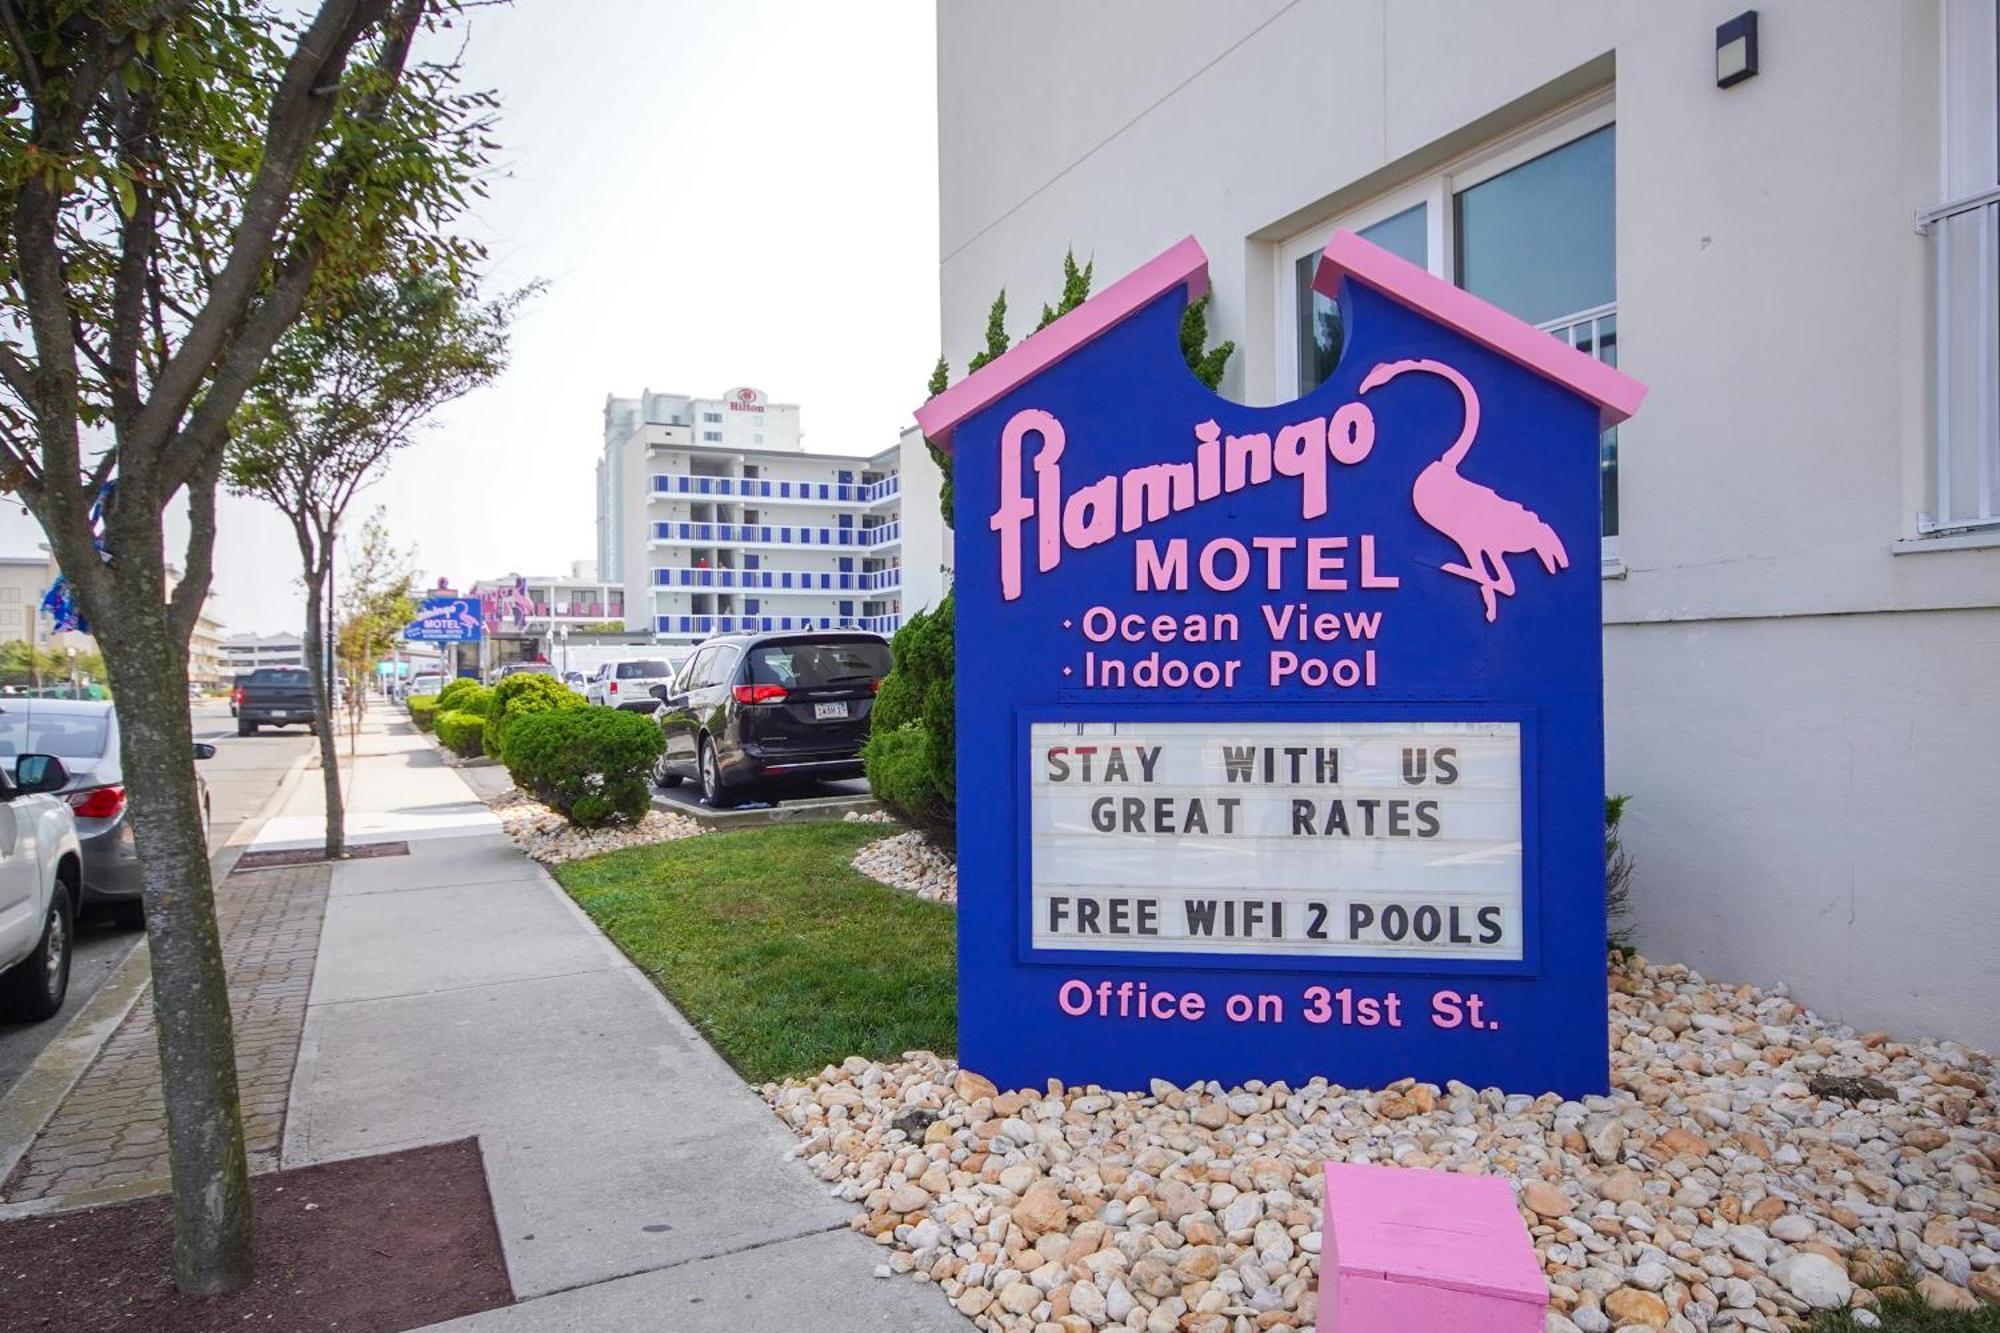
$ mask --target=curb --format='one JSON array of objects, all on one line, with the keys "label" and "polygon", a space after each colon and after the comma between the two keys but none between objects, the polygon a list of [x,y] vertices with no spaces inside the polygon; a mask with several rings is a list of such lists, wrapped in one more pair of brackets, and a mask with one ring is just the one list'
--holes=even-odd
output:
[{"label": "curb", "polygon": [[[0,1100],[0,1182],[5,1182],[148,988],[151,979],[149,943],[143,936],[122,963],[44,1049]],[[309,763],[317,758],[317,749],[310,749],[291,766],[258,811],[238,824],[226,844],[209,858],[213,881],[225,879],[259,831],[298,785]],[[0,1204],[0,1220],[111,1200],[81,1195],[70,1198],[30,1200],[21,1204]]]},{"label": "curb", "polygon": [[654,810],[692,820],[712,832],[790,823],[819,822],[839,822],[849,813],[864,814],[880,810],[881,804],[871,796],[846,796],[814,797],[758,806],[720,810],[667,797],[655,792],[650,803]]}]

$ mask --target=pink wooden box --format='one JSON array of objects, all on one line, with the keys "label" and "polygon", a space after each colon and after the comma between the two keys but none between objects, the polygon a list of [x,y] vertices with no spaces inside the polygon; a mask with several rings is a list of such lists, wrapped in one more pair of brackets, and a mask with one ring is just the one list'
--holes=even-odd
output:
[{"label": "pink wooden box", "polygon": [[1325,1333],[1543,1333],[1548,1289],[1508,1181],[1501,1178],[1330,1162],[1326,1167],[1318,1327]]}]

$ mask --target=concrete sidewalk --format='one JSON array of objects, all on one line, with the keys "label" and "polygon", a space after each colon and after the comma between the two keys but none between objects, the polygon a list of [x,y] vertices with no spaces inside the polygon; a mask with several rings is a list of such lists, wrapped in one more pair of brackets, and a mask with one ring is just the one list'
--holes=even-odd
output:
[{"label": "concrete sidewalk", "polygon": [[[518,1305],[438,1327],[503,1330],[736,1329],[785,1317],[821,1330],[964,1329],[934,1289],[872,1278],[878,1248],[845,1227],[850,1213],[784,1154],[795,1142],[764,1104],[597,930],[542,869],[515,849],[460,776],[400,718],[374,718],[363,735],[349,790],[350,830],[355,840],[408,840],[410,853],[335,866],[286,1122],[285,1167],[478,1135]],[[254,844],[258,849],[311,841],[320,793],[308,782]]]}]

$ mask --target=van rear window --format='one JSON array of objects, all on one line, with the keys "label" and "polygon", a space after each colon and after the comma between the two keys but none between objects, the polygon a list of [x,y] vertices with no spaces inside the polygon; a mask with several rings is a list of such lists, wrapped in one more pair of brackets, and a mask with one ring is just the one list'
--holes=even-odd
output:
[{"label": "van rear window", "polygon": [[671,669],[664,660],[645,659],[625,662],[616,664],[615,676],[619,679],[665,679],[673,674]]},{"label": "van rear window", "polygon": [[880,678],[889,672],[893,660],[888,645],[876,642],[860,641],[835,643],[805,643],[762,646],[751,651],[751,683],[783,685],[788,688],[810,688],[833,685],[855,684]]}]

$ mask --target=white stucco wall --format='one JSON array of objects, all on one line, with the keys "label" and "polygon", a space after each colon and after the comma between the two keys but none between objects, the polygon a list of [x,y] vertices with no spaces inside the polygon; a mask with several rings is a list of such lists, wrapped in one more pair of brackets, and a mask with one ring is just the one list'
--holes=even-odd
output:
[{"label": "white stucco wall", "polygon": [[1214,333],[1240,343],[1223,391],[1250,402],[1276,396],[1277,242],[1597,90],[1616,100],[1620,365],[1653,388],[1645,408],[1620,433],[1622,577],[1606,582],[1607,758],[1613,787],[1630,793],[1642,948],[1735,978],[1790,981],[1807,1002],[1856,1023],[2000,1044],[2000,953],[1991,947],[2000,829],[2000,547],[1893,554],[1923,506],[1931,366],[1928,249],[1912,217],[1940,200],[1937,0],[1780,0],[1762,4],[1762,73],[1729,91],[1713,86],[1713,28],[1741,3],[1650,4],[1591,0],[1298,0],[1113,0],[983,5],[946,0],[939,7],[942,344],[956,369],[978,344],[992,293],[1007,287],[1018,337],[1055,290],[1070,245],[1107,281],[1192,231],[1210,255]]},{"label": "white stucco wall", "polygon": [[900,462],[903,582],[903,618],[938,604],[949,589],[953,551],[951,530],[945,527],[938,501],[942,480],[941,470],[931,457],[920,432],[912,426],[900,436]]}]

